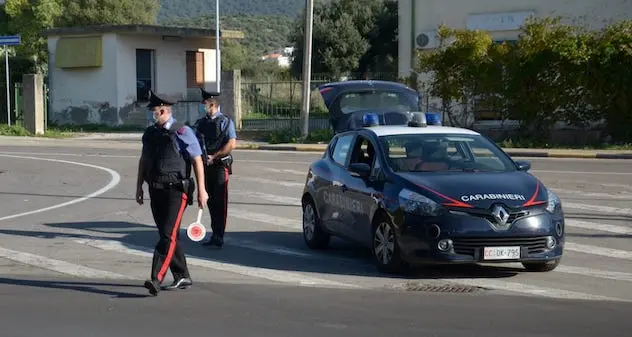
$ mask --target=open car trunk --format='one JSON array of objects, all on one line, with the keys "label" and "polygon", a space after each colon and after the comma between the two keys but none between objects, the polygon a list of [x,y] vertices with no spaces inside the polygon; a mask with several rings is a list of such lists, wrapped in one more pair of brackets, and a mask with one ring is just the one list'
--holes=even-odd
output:
[{"label": "open car trunk", "polygon": [[400,83],[384,81],[371,81],[358,80],[323,84],[318,88],[328,110],[329,122],[335,133],[342,132],[362,127],[362,121],[365,114],[370,113],[378,115],[381,125],[406,125],[410,119],[410,112],[420,110],[418,93],[412,89]]}]

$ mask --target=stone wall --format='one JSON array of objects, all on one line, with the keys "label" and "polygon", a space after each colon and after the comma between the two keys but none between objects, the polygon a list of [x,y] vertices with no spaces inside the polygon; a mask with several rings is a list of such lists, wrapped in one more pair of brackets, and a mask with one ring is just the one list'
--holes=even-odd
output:
[{"label": "stone wall", "polygon": [[[151,114],[146,107],[146,103],[135,102],[125,107],[113,107],[96,101],[93,106],[72,107],[62,111],[48,111],[49,122],[58,125],[79,124],[104,124],[110,126],[136,126],[143,127],[152,123]],[[240,70],[222,72],[220,102],[222,111],[232,118],[235,122],[236,126],[241,125],[241,81]],[[201,91],[197,88],[188,88],[182,93],[182,97],[173,108],[175,118],[192,123],[201,116],[197,107],[201,101]]]}]

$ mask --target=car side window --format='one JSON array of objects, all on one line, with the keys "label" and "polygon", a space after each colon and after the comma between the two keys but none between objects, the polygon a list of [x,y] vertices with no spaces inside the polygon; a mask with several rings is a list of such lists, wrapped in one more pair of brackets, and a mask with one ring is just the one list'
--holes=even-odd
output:
[{"label": "car side window", "polygon": [[376,155],[375,154],[375,148],[368,138],[359,135],[355,143],[350,164],[355,163],[365,163],[372,167],[374,163]]},{"label": "car side window", "polygon": [[351,146],[351,142],[353,139],[353,135],[346,135],[338,138],[334,148],[332,157],[335,162],[339,164],[344,166],[347,158],[350,152]]}]

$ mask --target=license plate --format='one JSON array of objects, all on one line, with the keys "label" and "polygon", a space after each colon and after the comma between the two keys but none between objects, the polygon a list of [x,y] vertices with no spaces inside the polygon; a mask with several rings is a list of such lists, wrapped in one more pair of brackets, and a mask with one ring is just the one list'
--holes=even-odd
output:
[{"label": "license plate", "polygon": [[505,260],[520,259],[520,247],[485,247],[483,251],[483,260]]}]

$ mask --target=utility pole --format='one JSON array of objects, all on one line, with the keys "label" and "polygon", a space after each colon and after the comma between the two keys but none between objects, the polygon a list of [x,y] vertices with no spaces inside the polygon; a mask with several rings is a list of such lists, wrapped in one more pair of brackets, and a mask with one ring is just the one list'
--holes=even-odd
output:
[{"label": "utility pole", "polygon": [[220,49],[220,25],[219,0],[217,0],[215,5],[216,9],[215,13],[216,15],[216,22],[215,26],[216,34],[216,74],[217,88],[217,92],[220,93],[221,91],[221,72]]},{"label": "utility pole", "polygon": [[303,138],[307,138],[309,130],[309,120],[311,76],[312,41],[313,15],[314,7],[313,0],[306,0],[304,39],[303,62],[303,79],[302,106],[300,120],[301,118],[301,134]]}]

